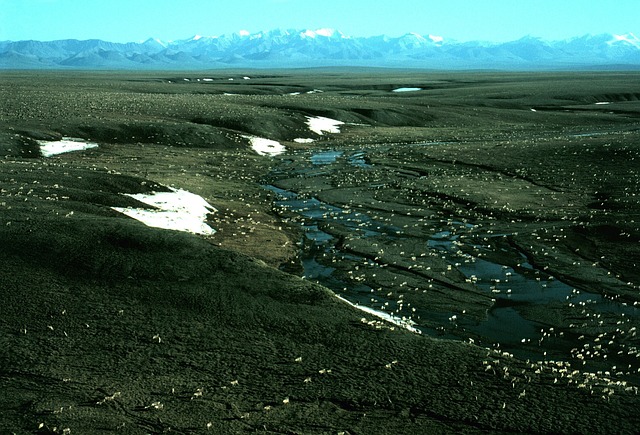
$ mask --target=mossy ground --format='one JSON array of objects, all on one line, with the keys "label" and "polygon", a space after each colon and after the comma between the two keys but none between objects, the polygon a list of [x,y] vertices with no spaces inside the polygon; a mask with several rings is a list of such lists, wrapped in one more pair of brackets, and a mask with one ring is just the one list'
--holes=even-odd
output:
[{"label": "mossy ground", "polygon": [[[302,193],[314,193],[332,204],[368,207],[411,229],[415,207],[424,208],[427,222],[467,219],[481,225],[477,242],[514,245],[535,265],[587,290],[634,302],[638,300],[639,217],[638,190],[638,73],[533,74],[323,71],[319,72],[224,72],[202,73],[4,73],[0,85],[0,211],[1,304],[0,313],[0,426],[5,432],[50,433],[208,433],[399,433],[494,432],[635,433],[640,425],[634,384],[576,373],[561,364],[528,362],[471,344],[419,336],[384,324],[368,325],[370,318],[339,302],[327,289],[277,269],[298,260],[300,228],[273,211],[273,194],[260,186],[268,180]],[[219,231],[208,238],[149,228],[110,209],[136,203],[121,194],[159,190],[161,185],[179,187],[201,195],[218,209],[208,223]],[[315,177],[290,177],[311,149],[365,149],[373,171],[358,171],[342,162]],[[77,136],[100,143],[100,148],[46,159],[37,156],[37,140]],[[282,141],[293,153],[276,158],[255,155],[243,134]],[[306,116],[327,116],[348,123],[339,135],[316,136],[305,125]],[[466,304],[480,315],[492,301],[470,288],[468,296],[444,297],[439,304]],[[551,325],[571,322],[566,307],[525,313]],[[457,289],[469,285],[453,270],[439,277]],[[384,260],[402,266],[407,259],[390,247]],[[390,90],[404,86],[424,88],[420,93],[394,94]],[[354,239],[350,249],[366,254],[372,247]],[[484,241],[487,231],[512,234],[509,238]],[[378,191],[367,189],[373,176],[389,187]],[[299,136],[317,139],[313,144],[295,144]],[[597,336],[602,329],[585,327],[584,334]],[[409,146],[417,142],[439,142],[428,146]],[[497,256],[506,265],[513,259]]]}]

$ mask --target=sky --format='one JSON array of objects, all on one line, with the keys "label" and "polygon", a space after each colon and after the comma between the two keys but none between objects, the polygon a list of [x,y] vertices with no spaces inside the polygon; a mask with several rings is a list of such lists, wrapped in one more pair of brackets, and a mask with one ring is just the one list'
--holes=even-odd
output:
[{"label": "sky", "polygon": [[102,39],[114,42],[139,42],[152,37],[168,41],[186,39],[195,35],[216,36],[246,30],[252,33],[277,29],[307,29],[334,28],[349,36],[373,36],[383,34],[394,37],[410,32],[435,35],[459,41],[479,40],[497,42],[512,41],[528,35],[550,40],[566,39],[577,36],[606,33],[621,34],[632,32],[640,36],[640,0],[346,0],[52,0],[0,0],[0,40]]}]

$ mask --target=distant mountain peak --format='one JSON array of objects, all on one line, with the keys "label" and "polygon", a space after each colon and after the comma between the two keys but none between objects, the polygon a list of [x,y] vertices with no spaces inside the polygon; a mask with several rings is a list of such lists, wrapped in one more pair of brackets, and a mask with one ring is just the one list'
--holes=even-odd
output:
[{"label": "distant mountain peak", "polygon": [[331,28],[319,28],[321,29],[312,30],[308,29],[300,33],[301,37],[315,38],[319,36],[327,38],[335,38],[333,37],[342,38],[347,38],[345,35],[335,29]]},{"label": "distant mountain peak", "polygon": [[161,40],[157,38],[149,38],[145,41],[141,43],[147,46],[158,46],[166,48],[167,46],[168,45]]},{"label": "distant mountain peak", "polygon": [[623,35],[619,35],[613,34],[613,39],[608,42],[609,45],[613,45],[617,42],[627,43],[639,49],[640,49],[640,39],[633,33],[629,32],[629,33]]}]

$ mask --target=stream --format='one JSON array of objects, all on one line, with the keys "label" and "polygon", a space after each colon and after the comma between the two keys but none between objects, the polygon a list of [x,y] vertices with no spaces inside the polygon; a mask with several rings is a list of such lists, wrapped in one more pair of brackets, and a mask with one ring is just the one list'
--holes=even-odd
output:
[{"label": "stream", "polygon": [[[304,233],[300,256],[305,278],[320,283],[351,303],[393,316],[399,325],[415,327],[421,334],[467,341],[508,352],[522,359],[537,361],[569,361],[582,364],[584,368],[605,373],[614,372],[624,365],[626,377],[635,379],[640,371],[638,353],[632,342],[618,339],[627,332],[635,337],[635,328],[624,328],[640,318],[639,309],[597,294],[584,292],[532,266],[522,254],[514,251],[510,255],[523,257],[517,267],[507,266],[465,253],[465,235],[482,231],[474,223],[443,219],[438,229],[437,221],[430,234],[416,241],[415,235],[405,234],[400,225],[364,207],[345,207],[324,202],[308,192],[301,193],[275,186],[283,176],[321,177],[333,171],[368,171],[375,167],[367,161],[367,150],[298,152],[295,172],[276,172],[273,183],[263,186],[275,194],[274,206],[280,215],[300,225]],[[466,310],[452,299],[448,308],[440,304],[432,305],[427,298],[413,299],[410,304],[397,296],[405,283],[385,287],[382,292],[374,271],[388,270],[392,267],[366,255],[360,255],[352,249],[345,249],[345,237],[327,229],[337,226],[348,233],[347,239],[375,243],[381,240],[394,240],[401,246],[405,243],[422,246],[422,256],[436,257],[447,265],[446,269],[464,276],[466,282],[491,302],[482,318],[466,315]],[[579,321],[583,321],[582,327],[590,327],[597,318],[601,325],[622,325],[621,334],[610,334],[611,327],[585,337],[570,324],[554,326],[534,320],[522,310],[533,308],[560,307],[564,310],[580,309]],[[369,271],[353,280],[345,277],[362,270]],[[473,246],[476,252],[492,248]],[[487,237],[504,237],[504,234],[492,234]],[[422,275],[416,275],[417,282]]]}]

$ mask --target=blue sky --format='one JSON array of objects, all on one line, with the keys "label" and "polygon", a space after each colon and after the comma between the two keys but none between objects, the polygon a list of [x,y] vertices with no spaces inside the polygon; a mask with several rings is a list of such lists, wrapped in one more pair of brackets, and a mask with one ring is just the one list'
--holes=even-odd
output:
[{"label": "blue sky", "polygon": [[346,0],[53,0],[0,0],[0,40],[104,39],[116,42],[132,42],[154,37],[166,40],[186,39],[196,34],[212,36],[247,30],[251,32],[276,29],[300,29],[335,28],[350,36],[399,35],[409,32],[437,35],[461,41],[484,40],[497,42],[514,40],[529,35],[555,40],[588,34],[633,32],[640,36],[640,0]]}]

